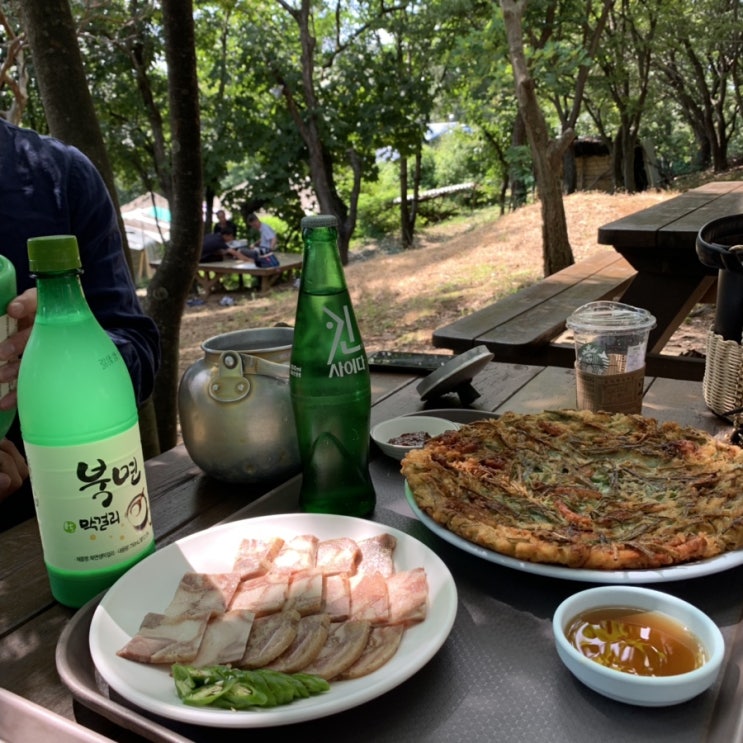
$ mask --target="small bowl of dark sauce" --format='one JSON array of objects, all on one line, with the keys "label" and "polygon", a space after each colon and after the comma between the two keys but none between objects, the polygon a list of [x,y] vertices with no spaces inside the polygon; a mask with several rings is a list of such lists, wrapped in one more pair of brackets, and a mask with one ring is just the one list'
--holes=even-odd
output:
[{"label": "small bowl of dark sauce", "polygon": [[411,450],[423,447],[428,440],[445,432],[459,429],[461,424],[433,416],[417,416],[407,415],[381,422],[371,429],[371,437],[384,453],[395,459],[400,460]]}]

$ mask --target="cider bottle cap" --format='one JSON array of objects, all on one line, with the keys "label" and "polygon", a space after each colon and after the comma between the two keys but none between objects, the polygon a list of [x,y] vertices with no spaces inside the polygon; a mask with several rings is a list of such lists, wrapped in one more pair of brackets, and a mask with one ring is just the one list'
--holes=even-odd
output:
[{"label": "cider bottle cap", "polygon": [[300,224],[302,231],[310,229],[321,228],[337,227],[337,219],[335,215],[324,214],[326,215],[319,215],[307,216],[302,219]]},{"label": "cider bottle cap", "polygon": [[29,268],[32,273],[65,271],[77,269],[81,267],[78,245],[76,237],[72,235],[57,235],[31,238],[27,241],[29,260]]}]

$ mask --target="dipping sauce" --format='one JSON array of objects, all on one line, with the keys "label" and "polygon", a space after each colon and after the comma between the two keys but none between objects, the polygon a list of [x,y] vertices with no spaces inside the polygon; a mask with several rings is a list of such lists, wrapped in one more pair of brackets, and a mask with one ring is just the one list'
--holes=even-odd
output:
[{"label": "dipping sauce", "polygon": [[702,666],[706,658],[704,649],[698,639],[678,621],[662,613],[627,607],[604,607],[581,613],[570,622],[565,631],[568,641],[586,657],[604,666],[630,674],[646,676],[670,676],[689,672]]},{"label": "dipping sauce", "polygon": [[393,445],[413,447],[421,447],[432,437],[426,432],[421,431],[417,432],[404,433],[399,436],[389,439],[388,443]]}]

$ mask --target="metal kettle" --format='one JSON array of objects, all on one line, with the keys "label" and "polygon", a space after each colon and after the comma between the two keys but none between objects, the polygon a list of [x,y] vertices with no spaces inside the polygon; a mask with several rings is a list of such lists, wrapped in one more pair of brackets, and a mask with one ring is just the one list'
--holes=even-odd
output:
[{"label": "metal kettle", "polygon": [[200,345],[205,356],[188,368],[181,379],[178,392],[179,417],[184,445],[195,463],[214,478],[230,483],[247,483],[284,479],[300,471],[300,460],[289,388],[289,363],[294,328],[274,327],[236,331],[210,338]]}]

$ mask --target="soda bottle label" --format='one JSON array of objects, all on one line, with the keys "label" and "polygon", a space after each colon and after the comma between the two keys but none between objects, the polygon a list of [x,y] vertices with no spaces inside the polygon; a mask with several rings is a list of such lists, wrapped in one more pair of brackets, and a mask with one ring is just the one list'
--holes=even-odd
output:
[{"label": "soda bottle label", "polygon": [[136,422],[129,430],[99,442],[59,447],[38,446],[25,442],[35,504],[46,562],[58,569],[74,571],[104,568],[119,564],[126,559],[132,559],[153,541],[151,516],[138,426]]},{"label": "soda bottle label", "polygon": [[[351,376],[358,373],[367,371],[367,362],[362,343],[355,329],[355,324],[352,319],[349,304],[344,304],[334,309],[327,305],[321,307],[321,327],[325,330],[317,340],[318,348],[328,348],[326,363],[327,368],[326,372],[329,379],[337,379]],[[302,366],[295,363],[290,366],[290,374],[295,377],[302,378]]]},{"label": "soda bottle label", "polygon": [[[17,330],[17,321],[5,314],[0,317],[0,344],[4,341]],[[0,398],[5,396],[15,388],[15,382],[11,383],[7,382],[0,382]],[[6,365],[7,361],[0,362],[0,366]]]},{"label": "soda bottle label", "polygon": [[348,305],[344,304],[339,315],[327,307],[323,307],[323,313],[326,318],[326,329],[332,333],[333,337],[329,352],[328,363],[331,367],[331,377],[333,373],[332,368],[339,353],[341,360],[346,359],[361,351],[361,343],[355,335]]}]

